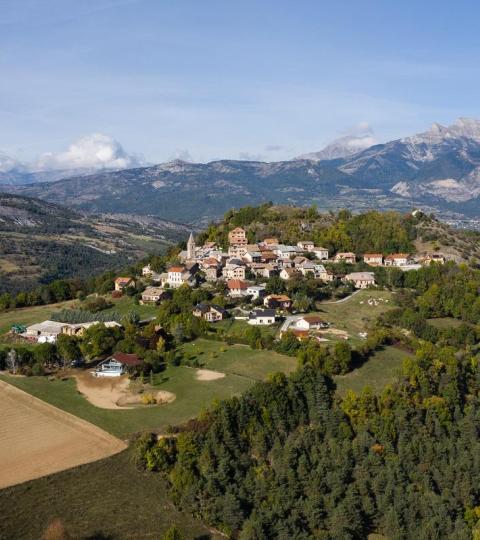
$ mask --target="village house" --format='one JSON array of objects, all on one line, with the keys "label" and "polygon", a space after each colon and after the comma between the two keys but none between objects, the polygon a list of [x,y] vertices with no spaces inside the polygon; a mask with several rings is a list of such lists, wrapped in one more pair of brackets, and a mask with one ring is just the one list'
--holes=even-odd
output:
[{"label": "village house", "polygon": [[148,287],[141,293],[141,304],[157,304],[168,296],[168,292],[163,289],[164,288],[158,287]]},{"label": "village house", "polygon": [[373,272],[354,272],[345,275],[344,281],[348,281],[353,283],[356,289],[364,289],[370,286],[375,286],[375,277]]},{"label": "village house", "polygon": [[272,294],[264,297],[264,306],[268,308],[274,309],[285,310],[287,311],[291,309],[292,305],[292,301],[287,295],[277,294]]},{"label": "village house", "polygon": [[413,260],[409,254],[399,253],[395,254],[389,255],[385,257],[384,264],[386,266],[396,266],[398,267],[403,266],[407,266]]},{"label": "village house", "polygon": [[231,257],[242,258],[246,256],[248,252],[248,248],[247,245],[230,245],[228,249],[228,255]]},{"label": "village house", "polygon": [[236,228],[229,232],[228,237],[228,241],[230,245],[246,245],[248,242],[246,232],[243,228],[239,227]]},{"label": "village house", "polygon": [[328,260],[329,254],[329,253],[328,249],[321,247],[314,247],[312,251],[316,258],[320,260]]},{"label": "village house", "polygon": [[274,263],[277,261],[278,257],[273,251],[267,250],[263,250],[265,251],[261,251],[261,262],[268,264],[269,263]]},{"label": "village house", "polygon": [[204,269],[205,277],[206,281],[211,282],[215,282],[218,280],[219,274],[219,267],[215,265],[211,265]]},{"label": "village house", "polygon": [[100,377],[113,377],[120,376],[135,368],[140,366],[142,364],[142,360],[135,354],[130,354],[118,352],[98,364],[95,371],[95,376]]},{"label": "village house", "polygon": [[367,253],[363,255],[363,261],[370,266],[382,266],[383,264],[383,254],[379,253]]},{"label": "village house", "polygon": [[262,258],[262,253],[258,250],[254,251],[247,251],[243,258],[247,263],[260,263]]},{"label": "village house", "polygon": [[205,320],[209,322],[215,322],[223,320],[227,314],[226,310],[220,306],[213,304],[210,305],[201,303],[196,305],[192,312],[195,317],[203,318]]},{"label": "village house", "polygon": [[344,262],[345,263],[351,264],[355,264],[356,260],[356,257],[354,253],[350,252],[340,252],[335,255],[333,262],[338,263]]},{"label": "village house", "polygon": [[256,300],[264,297],[266,293],[265,286],[259,285],[249,285],[246,292],[246,295],[252,297],[252,300]]},{"label": "village house", "polygon": [[288,257],[293,256],[298,254],[300,250],[297,246],[283,245],[277,245],[273,250],[274,253],[279,257]]},{"label": "village house", "polygon": [[335,278],[334,274],[331,270],[327,270],[323,265],[319,264],[315,265],[315,277],[325,282],[330,282],[334,280]]},{"label": "village house", "polygon": [[287,281],[291,279],[297,278],[301,276],[301,274],[297,269],[293,268],[284,268],[279,272],[279,277],[283,280]]},{"label": "village house", "polygon": [[297,247],[303,252],[312,252],[315,246],[314,247],[314,243],[315,242],[306,240],[307,241],[300,241],[297,243]]},{"label": "village house", "polygon": [[229,297],[240,297],[247,296],[247,291],[249,284],[245,281],[238,279],[231,279],[227,281],[227,287],[229,291]]},{"label": "village house", "polygon": [[277,269],[274,264],[258,263],[252,263],[248,266],[253,275],[257,277],[267,278],[267,279],[271,277],[277,273]]},{"label": "village house", "polygon": [[193,287],[196,283],[196,279],[195,274],[198,269],[198,265],[175,265],[168,268],[167,273],[167,278],[166,283],[172,288],[177,288],[185,284]]},{"label": "village house", "polygon": [[228,260],[222,272],[225,279],[245,279],[246,273],[245,263],[241,260],[236,258],[231,258],[233,259]]},{"label": "village house", "polygon": [[324,329],[329,327],[329,324],[320,317],[316,315],[306,315],[296,320],[295,325],[295,329],[304,331],[320,329]]},{"label": "village house", "polygon": [[117,277],[114,282],[114,290],[118,292],[122,292],[125,289],[129,287],[135,287],[136,284],[134,279],[130,277]]},{"label": "village house", "polygon": [[263,240],[263,244],[271,248],[279,245],[279,241],[278,238],[272,237],[268,238],[266,238]]},{"label": "village house", "polygon": [[248,324],[253,325],[271,325],[275,323],[276,313],[274,309],[260,309],[258,310],[253,310],[249,315]]},{"label": "village house", "polygon": [[419,262],[424,266],[428,266],[431,264],[445,264],[445,258],[442,254],[436,253],[432,253],[434,254],[428,254],[422,258],[421,258]]}]

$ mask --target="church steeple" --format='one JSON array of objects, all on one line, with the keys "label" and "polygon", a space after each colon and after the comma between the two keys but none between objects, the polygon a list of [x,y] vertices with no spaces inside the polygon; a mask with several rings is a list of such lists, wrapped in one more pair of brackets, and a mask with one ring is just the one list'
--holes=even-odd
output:
[{"label": "church steeple", "polygon": [[191,233],[188,240],[187,245],[187,257],[190,261],[191,260],[195,258],[195,249],[196,247],[193,235],[193,233]]}]

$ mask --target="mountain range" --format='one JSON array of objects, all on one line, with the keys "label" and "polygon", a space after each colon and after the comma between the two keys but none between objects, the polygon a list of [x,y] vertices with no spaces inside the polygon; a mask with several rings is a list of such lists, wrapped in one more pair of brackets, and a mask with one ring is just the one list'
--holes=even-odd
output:
[{"label": "mountain range", "polygon": [[362,145],[369,145],[368,137],[344,138],[318,153],[305,155],[289,161],[271,162],[223,160],[203,164],[175,161],[153,166],[99,173],[22,186],[3,186],[3,190],[66,205],[85,211],[157,216],[165,219],[200,224],[216,219],[228,209],[265,201],[302,205],[316,204],[319,209],[349,208],[355,210],[371,208],[407,210],[417,206],[445,217],[477,217],[480,211],[480,120],[462,118],[447,128],[436,123],[426,132],[362,149]]}]

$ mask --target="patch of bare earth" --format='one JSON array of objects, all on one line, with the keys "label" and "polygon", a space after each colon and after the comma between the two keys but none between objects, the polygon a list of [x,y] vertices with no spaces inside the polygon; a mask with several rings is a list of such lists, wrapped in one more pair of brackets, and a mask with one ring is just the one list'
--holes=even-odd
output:
[{"label": "patch of bare earth", "polygon": [[202,381],[211,381],[220,379],[225,377],[225,373],[218,372],[210,370],[202,369],[198,369],[196,374],[197,378],[197,380]]},{"label": "patch of bare earth", "polygon": [[0,447],[0,489],[107,457],[126,449],[125,443],[93,425],[42,401],[4,382],[0,381]]},{"label": "patch of bare earth", "polygon": [[128,390],[129,380],[127,375],[116,377],[96,377],[90,372],[86,371],[75,375],[78,391],[93,405],[100,408],[109,409],[123,409],[129,408],[118,404],[129,395]]}]

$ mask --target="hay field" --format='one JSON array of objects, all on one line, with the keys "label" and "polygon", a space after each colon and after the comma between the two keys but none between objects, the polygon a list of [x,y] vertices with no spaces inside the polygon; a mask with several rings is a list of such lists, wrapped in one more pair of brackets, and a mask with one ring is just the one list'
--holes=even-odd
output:
[{"label": "hay field", "polygon": [[0,489],[83,464],[98,460],[119,452],[126,448],[125,443],[91,424],[56,408],[0,380],[0,435]]}]

